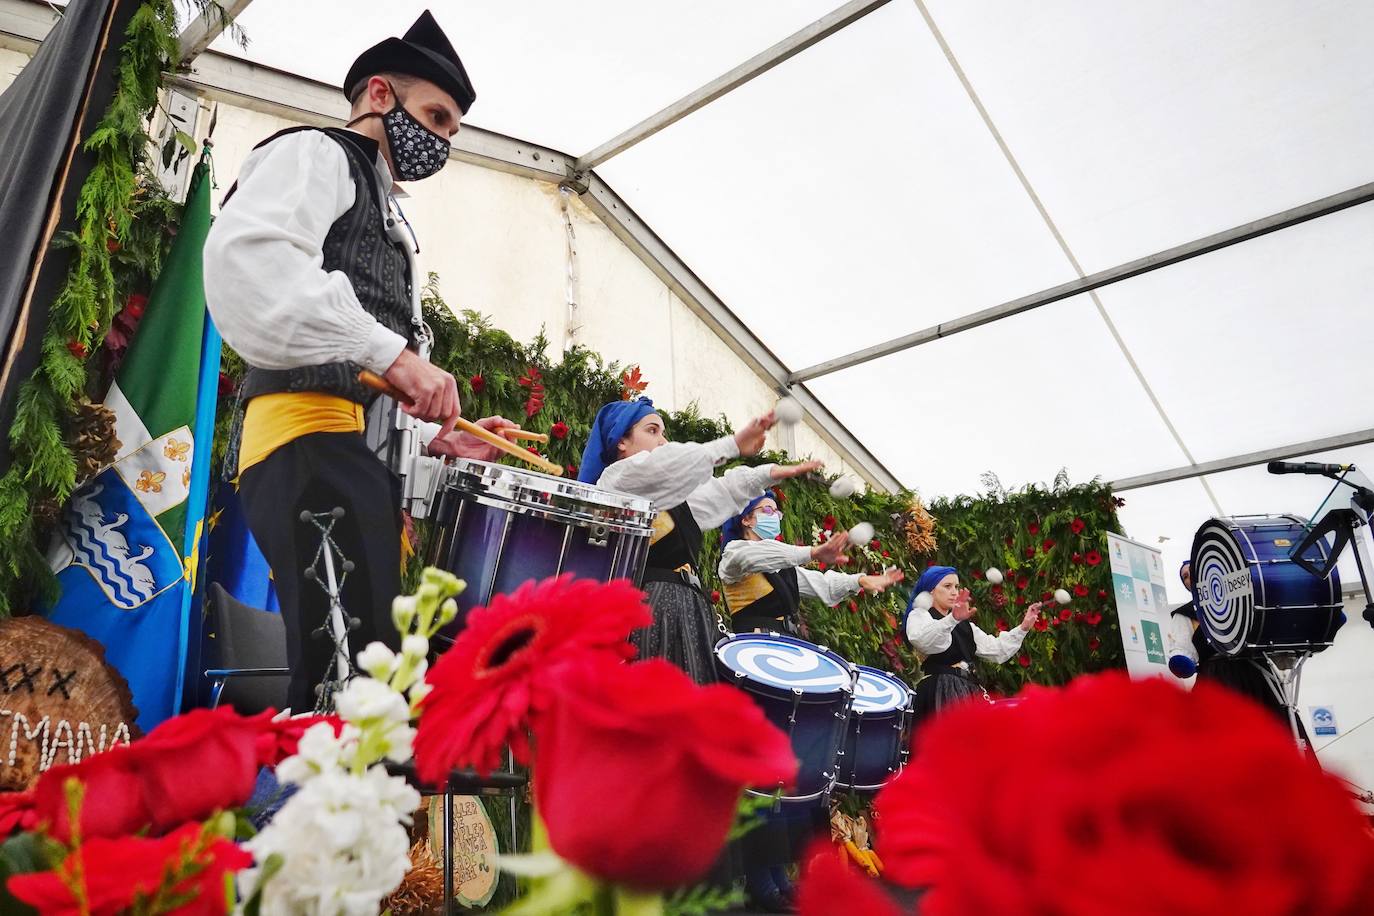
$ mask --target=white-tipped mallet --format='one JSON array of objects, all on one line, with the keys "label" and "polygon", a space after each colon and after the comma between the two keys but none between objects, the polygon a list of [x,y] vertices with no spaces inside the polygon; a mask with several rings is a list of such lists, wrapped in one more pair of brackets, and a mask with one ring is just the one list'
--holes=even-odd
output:
[{"label": "white-tipped mallet", "polygon": [[929,610],[933,604],[933,599],[930,593],[926,591],[922,591],[915,596],[914,603],[914,607],[924,610]]},{"label": "white-tipped mallet", "polygon": [[1059,588],[1054,593],[1054,600],[1061,605],[1067,605],[1071,602],[1072,597],[1068,591],[1062,588]]},{"label": "white-tipped mallet", "polygon": [[874,536],[875,530],[873,524],[866,522],[859,522],[849,529],[848,534],[850,542],[861,547],[867,546]]},{"label": "white-tipped mallet", "polygon": [[1002,584],[1004,580],[1003,573],[998,569],[994,567],[990,567],[985,572],[985,578],[990,584],[997,585]]},{"label": "white-tipped mallet", "polygon": [[830,485],[829,494],[832,498],[839,499],[847,499],[853,496],[857,489],[856,485],[850,477],[840,476]]},{"label": "white-tipped mallet", "polygon": [[802,421],[803,413],[801,405],[793,398],[789,396],[780,399],[774,407],[774,413],[778,422],[785,425],[794,425]]}]

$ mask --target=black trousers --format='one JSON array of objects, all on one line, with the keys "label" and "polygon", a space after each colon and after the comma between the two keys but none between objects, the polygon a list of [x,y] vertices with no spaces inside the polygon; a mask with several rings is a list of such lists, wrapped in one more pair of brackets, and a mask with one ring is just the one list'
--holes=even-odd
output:
[{"label": "black trousers", "polygon": [[[367,448],[361,433],[313,433],[291,441],[240,475],[240,492],[250,530],[271,567],[286,628],[288,665],[291,671],[289,702],[296,712],[311,710],[333,652],[332,640],[314,635],[326,622],[330,604],[323,588],[324,566],[319,564],[320,582],[304,576],[321,545],[322,535],[314,525],[300,520],[301,512],[324,513],[340,506],[346,514],[335,525],[332,535],[344,557],[355,565],[345,578],[341,597],[345,616],[359,619],[361,626],[349,633],[350,658],[373,640],[398,650],[400,638],[391,622],[390,605],[400,588],[400,491],[398,478]],[[336,557],[336,575],[344,575]]]}]

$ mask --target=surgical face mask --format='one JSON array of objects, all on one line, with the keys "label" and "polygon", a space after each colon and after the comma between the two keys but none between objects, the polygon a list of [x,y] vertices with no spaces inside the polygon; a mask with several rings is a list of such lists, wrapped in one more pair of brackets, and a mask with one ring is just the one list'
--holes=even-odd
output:
[{"label": "surgical face mask", "polygon": [[757,515],[755,520],[754,531],[759,537],[765,540],[775,540],[781,532],[781,513],[769,515]]}]

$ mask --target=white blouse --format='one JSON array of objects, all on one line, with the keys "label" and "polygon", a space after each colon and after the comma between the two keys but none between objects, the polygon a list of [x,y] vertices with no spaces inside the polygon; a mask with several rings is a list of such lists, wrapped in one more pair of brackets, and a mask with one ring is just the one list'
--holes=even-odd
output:
[{"label": "white blouse", "polygon": [[817,599],[831,607],[860,590],[860,574],[847,574],[832,570],[823,572],[807,568],[803,565],[811,562],[811,547],[786,544],[775,540],[754,540],[736,539],[725,546],[718,569],[721,579],[729,585],[739,581],[751,574],[760,572],[769,573],[792,567],[796,568],[800,593],[804,596]]},{"label": "white blouse", "polygon": [[[906,626],[907,637],[914,649],[923,655],[930,656],[946,650],[952,645],[952,630],[959,623],[951,613],[936,619],[932,618],[929,612],[920,608],[914,608],[908,618]],[[1019,625],[994,637],[982,630],[977,624],[970,621],[975,643],[975,656],[1000,664],[1007,662],[1019,651],[1027,634]]]},{"label": "white blouse", "polygon": [[739,455],[738,447],[732,435],[707,443],[667,443],[649,451],[641,452],[608,465],[597,482],[599,487],[649,499],[661,512],[686,502],[695,520],[703,531],[718,527],[741,510],[749,501],[763,493],[772,483],[772,464],[734,468],[719,477],[714,476],[714,468]]}]

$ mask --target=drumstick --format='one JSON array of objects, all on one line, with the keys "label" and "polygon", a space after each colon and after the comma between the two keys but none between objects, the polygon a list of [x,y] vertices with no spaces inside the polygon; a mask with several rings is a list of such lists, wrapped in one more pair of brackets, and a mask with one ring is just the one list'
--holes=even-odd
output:
[{"label": "drumstick", "polygon": [[[563,466],[547,460],[464,418],[458,417],[455,424],[457,428],[478,438],[511,456],[554,476],[562,476],[564,472]],[[367,387],[392,397],[403,404],[411,405],[414,401],[398,388],[377,374],[363,369],[358,375],[358,381]]]},{"label": "drumstick", "polygon": [[522,439],[536,442],[542,444],[547,444],[549,440],[548,434],[534,432],[518,428],[506,428],[499,431],[501,435],[513,440],[518,439]]}]

